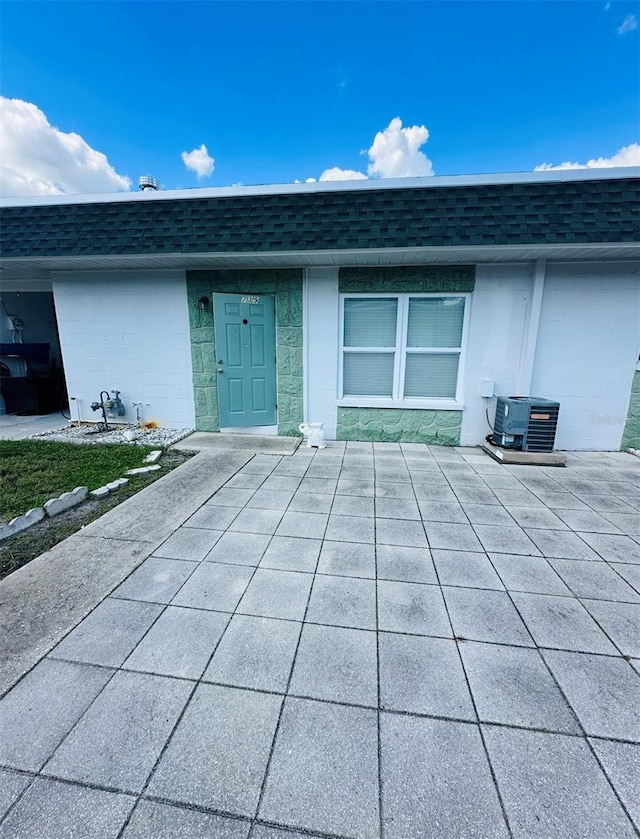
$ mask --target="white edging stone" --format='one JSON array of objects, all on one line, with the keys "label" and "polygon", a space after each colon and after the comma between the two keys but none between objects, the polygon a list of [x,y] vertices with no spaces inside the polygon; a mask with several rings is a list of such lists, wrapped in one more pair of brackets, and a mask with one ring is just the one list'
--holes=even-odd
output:
[{"label": "white edging stone", "polygon": [[102,498],[108,496],[110,493],[109,487],[103,486],[91,491],[91,495],[97,498]]},{"label": "white edging stone", "polygon": [[161,465],[157,464],[127,470],[126,474],[131,476],[138,475],[161,469]]},{"label": "white edging stone", "polygon": [[0,540],[5,539],[34,525],[40,521],[45,517],[45,512],[43,508],[34,508],[29,510],[23,515],[13,518],[9,523],[0,526]]},{"label": "white edging stone", "polygon": [[116,490],[125,485],[129,482],[127,478],[120,478],[106,484],[106,488],[111,491]]},{"label": "white edging stone", "polygon": [[63,493],[57,498],[48,500],[44,505],[44,510],[49,517],[56,516],[69,509],[80,504],[87,498],[88,490],[86,486],[77,487],[70,492]]},{"label": "white edging stone", "polygon": [[154,463],[160,458],[162,454],[162,450],[152,450],[144,459],[144,463]]}]

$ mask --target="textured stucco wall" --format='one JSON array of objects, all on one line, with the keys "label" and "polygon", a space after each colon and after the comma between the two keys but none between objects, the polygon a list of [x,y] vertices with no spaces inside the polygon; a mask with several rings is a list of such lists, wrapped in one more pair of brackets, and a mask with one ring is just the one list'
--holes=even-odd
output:
[{"label": "textured stucco wall", "polygon": [[640,449],[640,370],[634,376],[624,431],[622,440],[621,449],[624,450],[631,448]]},{"label": "textured stucco wall", "polygon": [[473,292],[475,280],[475,266],[461,265],[452,266],[440,265],[420,266],[341,268],[339,275],[339,293],[413,293],[435,293],[439,292],[454,293],[462,293]]},{"label": "textured stucco wall", "polygon": [[415,410],[366,408],[349,408],[339,407],[338,412],[337,435],[338,440],[398,442],[414,442],[447,445],[455,445],[459,444],[462,412],[458,411]]},{"label": "textured stucco wall", "polygon": [[204,295],[213,300],[214,292],[233,293],[270,294],[275,295],[278,413],[278,431],[280,435],[299,436],[298,426],[303,421],[302,304],[302,271],[297,269],[244,270],[187,271],[187,288],[191,334],[191,344],[196,421],[196,429],[202,431],[219,431],[219,424],[215,348],[215,337],[212,306],[206,311],[197,310],[197,300]]}]

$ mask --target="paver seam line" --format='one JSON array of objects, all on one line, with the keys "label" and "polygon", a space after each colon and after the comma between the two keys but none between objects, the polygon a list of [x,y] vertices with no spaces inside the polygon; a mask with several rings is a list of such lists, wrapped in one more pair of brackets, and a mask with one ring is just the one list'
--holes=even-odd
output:
[{"label": "paver seam line", "polygon": [[[195,681],[192,689],[176,721],[169,734],[169,735],[155,761],[139,794],[135,804],[131,812],[122,827],[118,835],[117,839],[121,839],[121,838],[129,823],[133,812],[146,791],[157,768],[168,748],[174,736],[176,731],[182,720],[188,708],[199,685],[203,683],[201,677]],[[215,644],[213,649],[206,663],[201,675],[205,673],[213,658],[229,626],[234,615],[236,614],[238,606],[242,597],[249,587],[256,573],[258,566],[255,566],[253,571],[243,591],[243,593],[235,607],[233,613],[224,613],[230,615],[223,631]],[[206,560],[203,558],[194,569],[192,573],[194,573]],[[271,542],[274,534],[271,534],[264,551],[266,551]],[[174,596],[173,600],[177,597],[187,581],[185,582]],[[166,609],[171,604],[167,604],[163,613]],[[243,467],[234,474],[234,475],[241,471]],[[226,528],[224,532],[228,532],[228,528]],[[267,474],[270,474],[274,471],[272,470]],[[208,497],[213,497],[214,493]],[[275,464],[274,468],[279,464]],[[225,487],[226,483],[222,485]],[[244,508],[246,510],[246,504]]]},{"label": "paver seam line", "polygon": [[[382,839],[384,835],[383,790],[382,769],[381,715],[380,656],[380,637],[378,591],[378,567],[377,520],[374,515],[374,557],[375,581],[376,638],[376,668],[377,690],[377,746],[378,768],[378,796],[379,818],[379,834]],[[376,481],[375,458],[374,460],[374,489]],[[374,514],[377,510],[377,501],[374,501]]]},{"label": "paver seam line", "polygon": [[[11,685],[2,693],[0,693],[0,700],[4,698],[11,691],[30,673],[31,673],[40,662],[50,655],[51,652],[60,644],[90,615],[95,611],[95,609],[110,597],[116,589],[132,576],[142,565],[147,559],[154,555],[155,551],[171,537],[178,529],[184,525],[184,521],[182,524],[177,526],[167,538],[160,545],[155,548],[153,553],[143,559],[136,567],[131,570],[127,576],[109,590],[93,608],[76,623],[68,629],[68,631],[51,647],[27,670]],[[237,475],[255,456],[254,454],[245,464],[233,473],[222,486],[225,486],[227,482]],[[89,538],[101,538],[109,541],[112,537],[97,536],[99,537],[86,537]],[[137,540],[115,539],[115,541],[135,541]],[[197,510],[191,513],[185,520],[186,522]],[[215,495],[218,490],[215,490],[207,500]],[[199,561],[193,570],[194,572],[201,561]],[[135,601],[138,602],[152,602],[150,601]],[[170,604],[157,604],[166,606]],[[126,598],[117,598],[121,600]],[[159,619],[161,613],[157,616]],[[155,557],[159,559],[163,557]],[[202,507],[206,501],[201,505]],[[77,532],[81,534],[81,531]]]},{"label": "paver seam line", "polygon": [[[315,575],[320,559],[321,549],[317,555],[313,581],[308,593],[304,612],[301,623],[301,627],[294,652],[285,690],[274,732],[264,773],[253,820],[253,824],[256,824],[262,804],[271,767],[272,760],[284,710],[284,706],[288,696],[299,649],[309,607],[315,583]],[[321,548],[328,525],[329,515],[321,538]],[[310,465],[315,460],[316,452],[310,459]],[[332,497],[335,499],[335,490]]]},{"label": "paver seam line", "polygon": [[[626,654],[614,655],[607,653],[571,649],[563,647],[550,647],[540,643],[536,649],[572,653],[579,655],[601,656],[607,658],[626,658]],[[450,641],[452,636],[435,633],[413,632],[409,630],[385,629],[381,631],[391,635],[406,635],[416,638],[443,638]],[[511,647],[528,650],[535,649],[530,644],[519,644],[482,640],[458,636],[461,640],[503,647]],[[375,630],[352,625],[326,623],[316,620],[306,620],[305,623],[311,626],[337,626],[341,629],[353,629],[363,632],[374,632]],[[265,618],[276,621],[285,621],[289,623],[302,623],[296,618],[274,617],[266,615],[259,615],[252,612],[240,612],[242,617],[257,618]],[[222,609],[204,609],[200,606],[179,605],[173,608],[188,609],[198,612],[213,612],[220,614],[233,616],[235,612],[229,612]],[[56,656],[53,650],[44,657],[76,664],[82,664],[93,667],[101,667],[105,666],[75,659]],[[133,603],[148,603],[159,606],[170,606],[173,604],[159,603],[154,600],[136,600],[124,597],[112,598]],[[542,597],[562,597],[566,600],[578,599],[564,595],[542,594],[538,592],[530,592],[518,591],[517,594],[531,594]],[[302,574],[313,576],[311,571],[289,571],[283,570],[282,574]],[[370,582],[377,582],[371,577],[345,577],[345,579],[360,579]],[[442,588],[433,583],[408,583],[412,585],[419,585]],[[395,582],[404,583],[406,580],[393,580],[381,579],[383,583]],[[477,591],[502,591],[499,589],[471,589]],[[233,568],[250,568],[254,566],[244,565],[234,565]],[[316,576],[341,577],[335,574],[321,574]],[[462,586],[445,586],[445,588],[469,588]],[[266,568],[269,571],[278,571],[283,569],[273,568]],[[615,603],[619,601],[612,600],[597,602]],[[263,565],[256,568],[265,568]],[[215,563],[221,565],[226,563]],[[638,657],[630,656],[634,659]]]},{"label": "paver seam line", "polygon": [[448,605],[442,591],[442,585],[435,561],[433,564],[437,580],[441,590],[441,594],[454,640],[475,716],[475,725],[478,731],[496,793],[507,831],[509,836],[513,838],[513,833],[509,822],[505,805],[497,782],[497,778],[492,764],[482,728],[480,724],[480,717],[475,699],[461,653],[460,648],[460,643],[454,629]]}]

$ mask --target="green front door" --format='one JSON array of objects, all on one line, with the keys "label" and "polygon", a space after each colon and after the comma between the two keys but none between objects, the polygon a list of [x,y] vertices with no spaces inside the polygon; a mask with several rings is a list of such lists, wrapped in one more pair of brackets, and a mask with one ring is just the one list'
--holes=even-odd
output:
[{"label": "green front door", "polygon": [[268,426],[276,424],[276,371],[275,308],[274,297],[266,295],[230,294],[214,293],[214,318],[220,427]]}]

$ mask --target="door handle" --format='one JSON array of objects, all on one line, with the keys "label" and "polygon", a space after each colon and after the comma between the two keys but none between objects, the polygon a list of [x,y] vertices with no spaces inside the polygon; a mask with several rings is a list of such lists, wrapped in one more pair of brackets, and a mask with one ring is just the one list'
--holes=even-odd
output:
[{"label": "door handle", "polygon": [[220,368],[218,368],[217,372],[220,374],[224,373],[224,370]]}]

